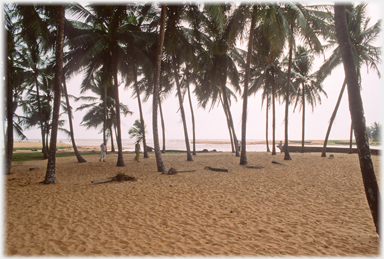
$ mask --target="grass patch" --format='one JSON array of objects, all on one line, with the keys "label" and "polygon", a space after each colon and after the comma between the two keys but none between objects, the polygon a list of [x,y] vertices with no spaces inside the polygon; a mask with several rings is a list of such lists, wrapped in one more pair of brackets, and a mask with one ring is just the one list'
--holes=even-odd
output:
[{"label": "grass patch", "polygon": [[[20,162],[36,160],[45,160],[43,159],[43,155],[41,152],[37,152],[35,153],[13,153],[12,157],[12,161],[15,162]],[[75,156],[75,154],[73,153],[56,153],[56,157],[68,157]],[[82,156],[98,154],[94,152],[87,152],[85,153],[81,153]]]},{"label": "grass patch", "polygon": [[[42,149],[42,147],[40,146],[38,147],[14,147],[13,150],[28,150],[37,149],[39,151],[43,150]],[[71,148],[69,146],[57,146],[57,149]]]}]

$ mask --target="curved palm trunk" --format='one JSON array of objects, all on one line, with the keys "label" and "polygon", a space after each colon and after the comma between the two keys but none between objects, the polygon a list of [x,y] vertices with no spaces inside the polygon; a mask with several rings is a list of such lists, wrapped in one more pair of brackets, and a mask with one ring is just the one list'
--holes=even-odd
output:
[{"label": "curved palm trunk", "polygon": [[227,112],[227,109],[226,111],[225,106],[222,100],[221,95],[219,95],[220,99],[220,101],[222,105],[225,115],[227,123],[228,130],[229,132],[230,140],[232,151],[232,153],[235,153],[234,143],[232,135],[233,135],[231,129],[229,119]]},{"label": "curved palm trunk", "polygon": [[305,85],[306,84],[302,83],[303,90],[302,95],[303,104],[302,113],[302,148],[301,153],[304,153],[304,150],[305,146],[304,148],[305,134]]},{"label": "curved palm trunk", "polygon": [[51,139],[48,160],[44,184],[49,184],[56,183],[55,171],[56,153],[56,147],[58,128],[58,124],[60,108],[61,90],[61,84],[63,76],[63,56],[64,34],[64,17],[65,9],[64,5],[58,5],[57,10],[57,31],[56,54],[56,66],[55,70],[54,91],[54,100],[53,111],[52,124]]},{"label": "curved palm trunk", "polygon": [[195,155],[196,155],[196,147],[195,130],[195,121],[193,109],[191,98],[190,88],[188,84],[187,86],[188,92],[189,103],[191,112],[192,122],[193,139],[193,150],[192,154]]},{"label": "curved palm trunk", "polygon": [[240,154],[238,149],[237,146],[238,139],[237,138],[234,129],[232,117],[228,102],[226,91],[225,83],[222,83],[222,89],[224,108],[226,109],[228,116],[229,123],[232,130],[234,142],[235,148],[236,157],[240,157]]},{"label": "curved palm trunk", "polygon": [[152,118],[153,134],[154,145],[157,168],[158,172],[167,172],[167,170],[162,159],[159,143],[158,132],[158,121],[157,117],[159,100],[159,86],[161,66],[161,61],[163,45],[165,33],[166,8],[165,3],[161,5],[161,19],[159,37],[156,55],[155,74],[155,78],[153,90],[153,104],[152,108],[153,114]]},{"label": "curved palm trunk", "polygon": [[[293,47],[291,46],[290,46],[289,50],[289,54],[288,73],[287,80],[286,93],[286,97],[285,116],[285,151],[284,160],[291,160],[290,153],[289,155],[288,138],[288,120],[289,100],[289,96],[290,88],[291,76],[292,56]],[[293,32],[293,25],[291,25],[291,28]]]},{"label": "curved palm trunk", "polygon": [[247,114],[248,92],[249,77],[250,69],[251,58],[252,54],[253,42],[254,31],[256,20],[256,7],[253,7],[253,11],[252,16],[250,31],[248,46],[247,61],[245,72],[244,90],[243,93],[243,101],[242,122],[242,141],[241,150],[240,165],[247,165],[246,146],[246,132]]},{"label": "curved palm trunk", "polygon": [[159,96],[159,104],[160,116],[162,128],[162,142],[163,140],[162,145],[163,143],[162,151],[160,152],[164,153],[166,152],[165,137],[165,124],[163,115],[161,101]]},{"label": "curved palm trunk", "polygon": [[113,55],[114,65],[114,91],[115,99],[116,119],[117,135],[116,137],[118,149],[118,158],[116,166],[122,167],[125,166],[123,155],[122,141],[121,136],[122,136],[121,131],[120,107],[119,95],[118,82],[117,63],[117,59],[115,51],[114,51]]},{"label": "curved palm trunk", "polygon": [[138,102],[140,116],[141,126],[141,131],[143,136],[143,140],[144,158],[149,158],[147,150],[146,140],[145,133],[145,125],[143,116],[142,107],[141,103],[140,94],[137,81],[137,75],[136,66],[134,66],[133,71],[134,75],[135,85],[136,94]]},{"label": "curved palm trunk", "polygon": [[180,111],[182,119],[184,132],[185,141],[187,152],[187,161],[193,161],[192,155],[191,153],[189,140],[188,135],[187,127],[186,122],[184,109],[183,104],[183,100],[182,100],[180,87],[177,69],[176,59],[173,55],[173,60],[174,74],[177,90],[177,94],[179,103]]},{"label": "curved palm trunk", "polygon": [[323,146],[321,157],[326,157],[326,149],[328,140],[332,126],[338,110],[346,85],[346,79],[345,77],[339,96],[335,107],[330,120],[326,135]]},{"label": "curved palm trunk", "polygon": [[353,53],[346,18],[345,9],[345,5],[336,4],[334,8],[335,14],[335,22],[336,32],[344,65],[345,77],[347,81],[347,87],[349,103],[349,107],[353,125],[360,164],[361,172],[365,190],[366,197],[368,202],[377,233],[380,237],[379,205],[380,197],[380,193],[371,157],[368,138],[366,128],[363,105],[361,97],[356,68],[353,57]]},{"label": "curved palm trunk", "polygon": [[87,162],[81,155],[79,152],[75,143],[74,133],[72,119],[72,109],[69,103],[69,99],[66,84],[65,79],[63,79],[63,88],[66,101],[68,115],[68,119],[70,128],[70,137],[71,135],[72,146],[74,150],[74,152],[79,163],[82,163]]},{"label": "curved palm trunk", "polygon": [[275,136],[275,83],[274,76],[274,72],[273,70],[271,71],[272,75],[272,155],[276,155],[276,151]]}]

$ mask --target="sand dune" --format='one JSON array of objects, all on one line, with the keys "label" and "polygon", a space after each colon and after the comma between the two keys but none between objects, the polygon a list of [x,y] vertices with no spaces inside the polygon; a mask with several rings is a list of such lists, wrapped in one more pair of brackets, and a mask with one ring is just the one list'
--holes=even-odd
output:
[{"label": "sand dune", "polygon": [[[131,255],[196,255],[200,256],[217,255],[375,255],[379,255],[379,242],[366,200],[357,155],[336,154],[334,159],[321,158],[319,153],[291,154],[293,161],[283,161],[283,155],[272,156],[268,153],[248,153],[248,163],[265,167],[261,169],[245,168],[239,165],[239,159],[231,153],[217,153],[197,154],[192,162],[186,162],[186,154],[163,154],[163,158],[168,169],[172,166],[179,170],[196,169],[196,172],[162,175],[156,171],[155,155],[134,163],[134,154],[124,154],[126,167],[116,167],[117,155],[107,155],[107,162],[98,162],[99,155],[86,156],[87,163],[77,164],[75,157],[57,158],[57,184],[45,185],[39,183],[45,176],[46,161],[32,161],[12,164],[12,175],[5,175],[6,232],[4,236],[6,255]],[[137,178],[136,182],[113,182],[93,185],[90,181],[111,177],[120,172]],[[217,172],[205,170],[205,166],[228,168],[230,172]],[[380,157],[372,156],[377,174],[380,166]],[[288,165],[271,164],[273,159]],[[29,167],[39,167],[40,170],[29,171]]]}]

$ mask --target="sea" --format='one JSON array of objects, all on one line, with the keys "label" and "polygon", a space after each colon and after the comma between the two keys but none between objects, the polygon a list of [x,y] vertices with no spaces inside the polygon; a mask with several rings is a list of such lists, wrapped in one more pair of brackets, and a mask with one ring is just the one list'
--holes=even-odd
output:
[{"label": "sea", "polygon": [[[230,143],[228,139],[222,139],[206,140],[196,140],[196,151],[201,151],[206,148],[209,151],[213,151],[213,150],[225,152],[231,152],[232,150]],[[185,140],[181,139],[166,139],[165,146],[166,150],[174,150],[185,151],[186,147]],[[247,140],[247,151],[260,152],[266,152],[267,148],[266,144],[256,144],[253,142],[259,142],[264,140],[256,139],[254,140]],[[76,146],[94,146],[99,147],[102,142],[102,138],[98,139],[76,139]],[[134,151],[135,141],[134,139],[122,139],[123,151]],[[58,144],[63,143],[72,145],[70,139],[58,139]],[[147,146],[153,147],[153,140],[149,138],[146,142]],[[28,139],[28,142],[38,142],[42,141],[39,139]],[[332,145],[332,147],[349,147],[349,145]],[[111,148],[111,144],[110,139],[107,144],[107,149],[110,150]],[[272,151],[272,141],[269,141],[269,147]],[[190,147],[191,151],[193,150],[192,141],[190,141]],[[160,147],[162,150],[163,143],[160,138]],[[115,149],[117,149],[117,144],[114,140]],[[313,146],[317,146],[321,147],[321,145],[310,145]],[[277,147],[277,152],[281,151]],[[276,141],[276,145],[277,145],[279,141]],[[357,147],[353,144],[353,148]],[[294,145],[300,145],[299,143]],[[24,142],[27,142],[25,139]],[[140,144],[142,145],[142,141]]]}]

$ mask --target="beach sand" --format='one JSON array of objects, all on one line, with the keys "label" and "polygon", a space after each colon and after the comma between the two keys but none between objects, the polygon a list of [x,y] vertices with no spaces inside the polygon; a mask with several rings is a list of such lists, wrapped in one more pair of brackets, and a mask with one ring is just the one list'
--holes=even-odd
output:
[{"label": "beach sand", "polygon": [[[19,162],[12,163],[11,175],[5,175],[5,255],[97,255],[110,256],[117,255],[136,256],[147,255],[206,256],[309,255],[379,255],[380,244],[365,196],[357,154],[335,154],[335,159],[321,158],[319,153],[291,153],[292,161],[284,161],[282,153],[275,156],[265,152],[247,152],[248,164],[265,167],[261,169],[246,168],[239,165],[239,159],[233,153],[220,152],[216,153],[202,153],[194,156],[194,162],[186,162],[186,153],[172,154],[162,154],[167,170],[172,166],[179,170],[195,169],[196,171],[164,176],[156,170],[156,160],[153,152],[148,159],[140,158],[140,162],[134,162],[134,154],[124,154],[125,167],[116,167],[117,154],[107,154],[107,162],[99,162],[99,155],[84,156],[88,163],[77,163],[75,157],[56,158],[56,184],[46,185],[38,183],[44,179],[47,160]],[[137,178],[134,182],[114,182],[95,184],[90,181],[112,177],[118,173],[122,173]],[[206,166],[228,168],[230,172],[217,172],[206,170]],[[379,181],[380,156],[372,156]],[[272,159],[287,165],[272,164]],[[29,171],[33,166],[41,169]]]}]

